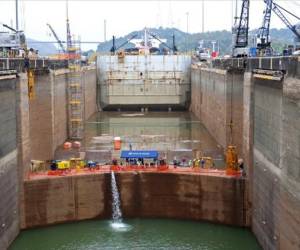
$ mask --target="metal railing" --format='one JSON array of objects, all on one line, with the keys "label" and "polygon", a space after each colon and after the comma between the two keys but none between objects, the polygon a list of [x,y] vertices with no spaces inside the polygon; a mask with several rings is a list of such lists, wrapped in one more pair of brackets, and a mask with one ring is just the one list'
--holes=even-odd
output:
[{"label": "metal railing", "polygon": [[[34,69],[44,69],[42,68],[56,69],[67,68],[68,66],[68,61],[66,60],[59,60],[45,59],[40,58],[36,59],[30,59],[29,62],[29,68]],[[12,70],[16,70],[18,72],[23,72],[25,67],[25,59],[23,58],[0,58],[0,71]]]}]

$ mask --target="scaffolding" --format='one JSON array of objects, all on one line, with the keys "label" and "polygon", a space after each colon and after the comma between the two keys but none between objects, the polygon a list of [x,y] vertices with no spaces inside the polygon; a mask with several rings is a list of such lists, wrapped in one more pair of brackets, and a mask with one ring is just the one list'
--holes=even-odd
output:
[{"label": "scaffolding", "polygon": [[81,75],[81,53],[80,42],[79,40],[73,41],[67,49],[68,55],[68,67],[69,71],[68,76],[68,118],[68,131],[69,139],[78,140],[82,139],[84,126],[83,122],[84,118],[84,114],[83,101],[84,103],[83,87]]}]

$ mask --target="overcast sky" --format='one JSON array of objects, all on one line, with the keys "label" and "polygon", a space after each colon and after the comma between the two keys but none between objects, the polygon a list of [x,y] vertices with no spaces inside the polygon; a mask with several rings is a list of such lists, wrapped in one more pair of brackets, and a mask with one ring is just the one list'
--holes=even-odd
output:
[{"label": "overcast sky", "polygon": [[[92,1],[84,0],[69,0],[69,15],[72,34],[80,35],[82,41],[103,41],[104,37],[104,19],[107,19],[107,38],[110,39],[112,35],[122,36],[132,31],[141,29],[145,27],[175,27],[185,31],[187,30],[187,16],[188,18],[188,31],[194,33],[202,31],[202,0],[186,1],[108,1],[96,0]],[[50,33],[46,23],[50,23],[53,27],[61,39],[65,40],[66,1],[62,0],[54,0],[50,1],[38,0],[19,0],[20,25],[21,29],[25,30],[27,37],[39,40],[54,40]],[[206,0],[204,3],[204,31],[226,30],[230,30],[232,23],[234,12],[235,0]],[[0,0],[0,23],[12,24],[15,25],[15,0]],[[251,0],[250,15],[250,28],[257,28],[261,25],[264,6],[263,0]],[[275,1],[279,3],[296,14],[300,12],[300,1],[290,0]],[[272,17],[271,27],[281,28],[286,27],[274,14]],[[84,49],[91,48],[95,49],[97,45],[86,45]],[[241,0],[238,0],[238,4],[241,5]],[[295,23],[295,19],[290,20]]]}]

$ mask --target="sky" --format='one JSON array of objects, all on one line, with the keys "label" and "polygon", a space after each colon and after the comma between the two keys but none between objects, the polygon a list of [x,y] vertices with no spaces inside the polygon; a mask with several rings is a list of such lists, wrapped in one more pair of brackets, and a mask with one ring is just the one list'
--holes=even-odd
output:
[{"label": "sky", "polygon": [[[118,1],[112,0],[108,1],[100,0],[69,0],[68,4],[71,33],[80,36],[81,41],[96,41],[100,42],[104,40],[104,20],[106,20],[106,38],[109,39],[114,35],[118,37],[123,36],[132,31],[142,29],[145,27],[174,27],[184,31],[195,33],[202,31],[202,0],[184,1],[175,0],[169,1],[137,1],[128,1],[124,0]],[[25,31],[26,36],[38,40],[44,41],[49,40],[53,41],[54,37],[50,36],[50,32],[46,24],[50,23],[60,38],[65,41],[66,33],[66,0],[54,0],[50,1],[42,0],[19,0],[19,20],[20,28]],[[235,0],[204,0],[204,31],[226,30],[230,30],[233,22]],[[15,25],[15,0],[0,0],[0,24],[5,23],[9,25]],[[251,0],[250,5],[250,29],[257,28],[261,25],[262,21],[264,6],[263,0]],[[279,4],[296,14],[300,12],[300,0],[274,0]],[[285,26],[277,16],[272,15],[271,27],[278,28],[284,28]],[[97,44],[86,44],[83,49],[95,49]],[[238,6],[241,7],[241,0],[238,0]],[[296,23],[296,19],[291,19],[292,23]]]}]

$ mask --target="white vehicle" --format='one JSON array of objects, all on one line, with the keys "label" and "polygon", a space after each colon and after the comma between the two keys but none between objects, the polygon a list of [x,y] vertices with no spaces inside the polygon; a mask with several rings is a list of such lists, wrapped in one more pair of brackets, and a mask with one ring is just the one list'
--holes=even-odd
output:
[{"label": "white vehicle", "polygon": [[207,61],[211,59],[211,55],[210,55],[208,50],[206,49],[202,49],[204,48],[200,49],[197,51],[198,58],[199,56],[200,61]]},{"label": "white vehicle", "polygon": [[300,50],[297,50],[293,52],[293,55],[298,55],[299,57],[300,53]]}]

